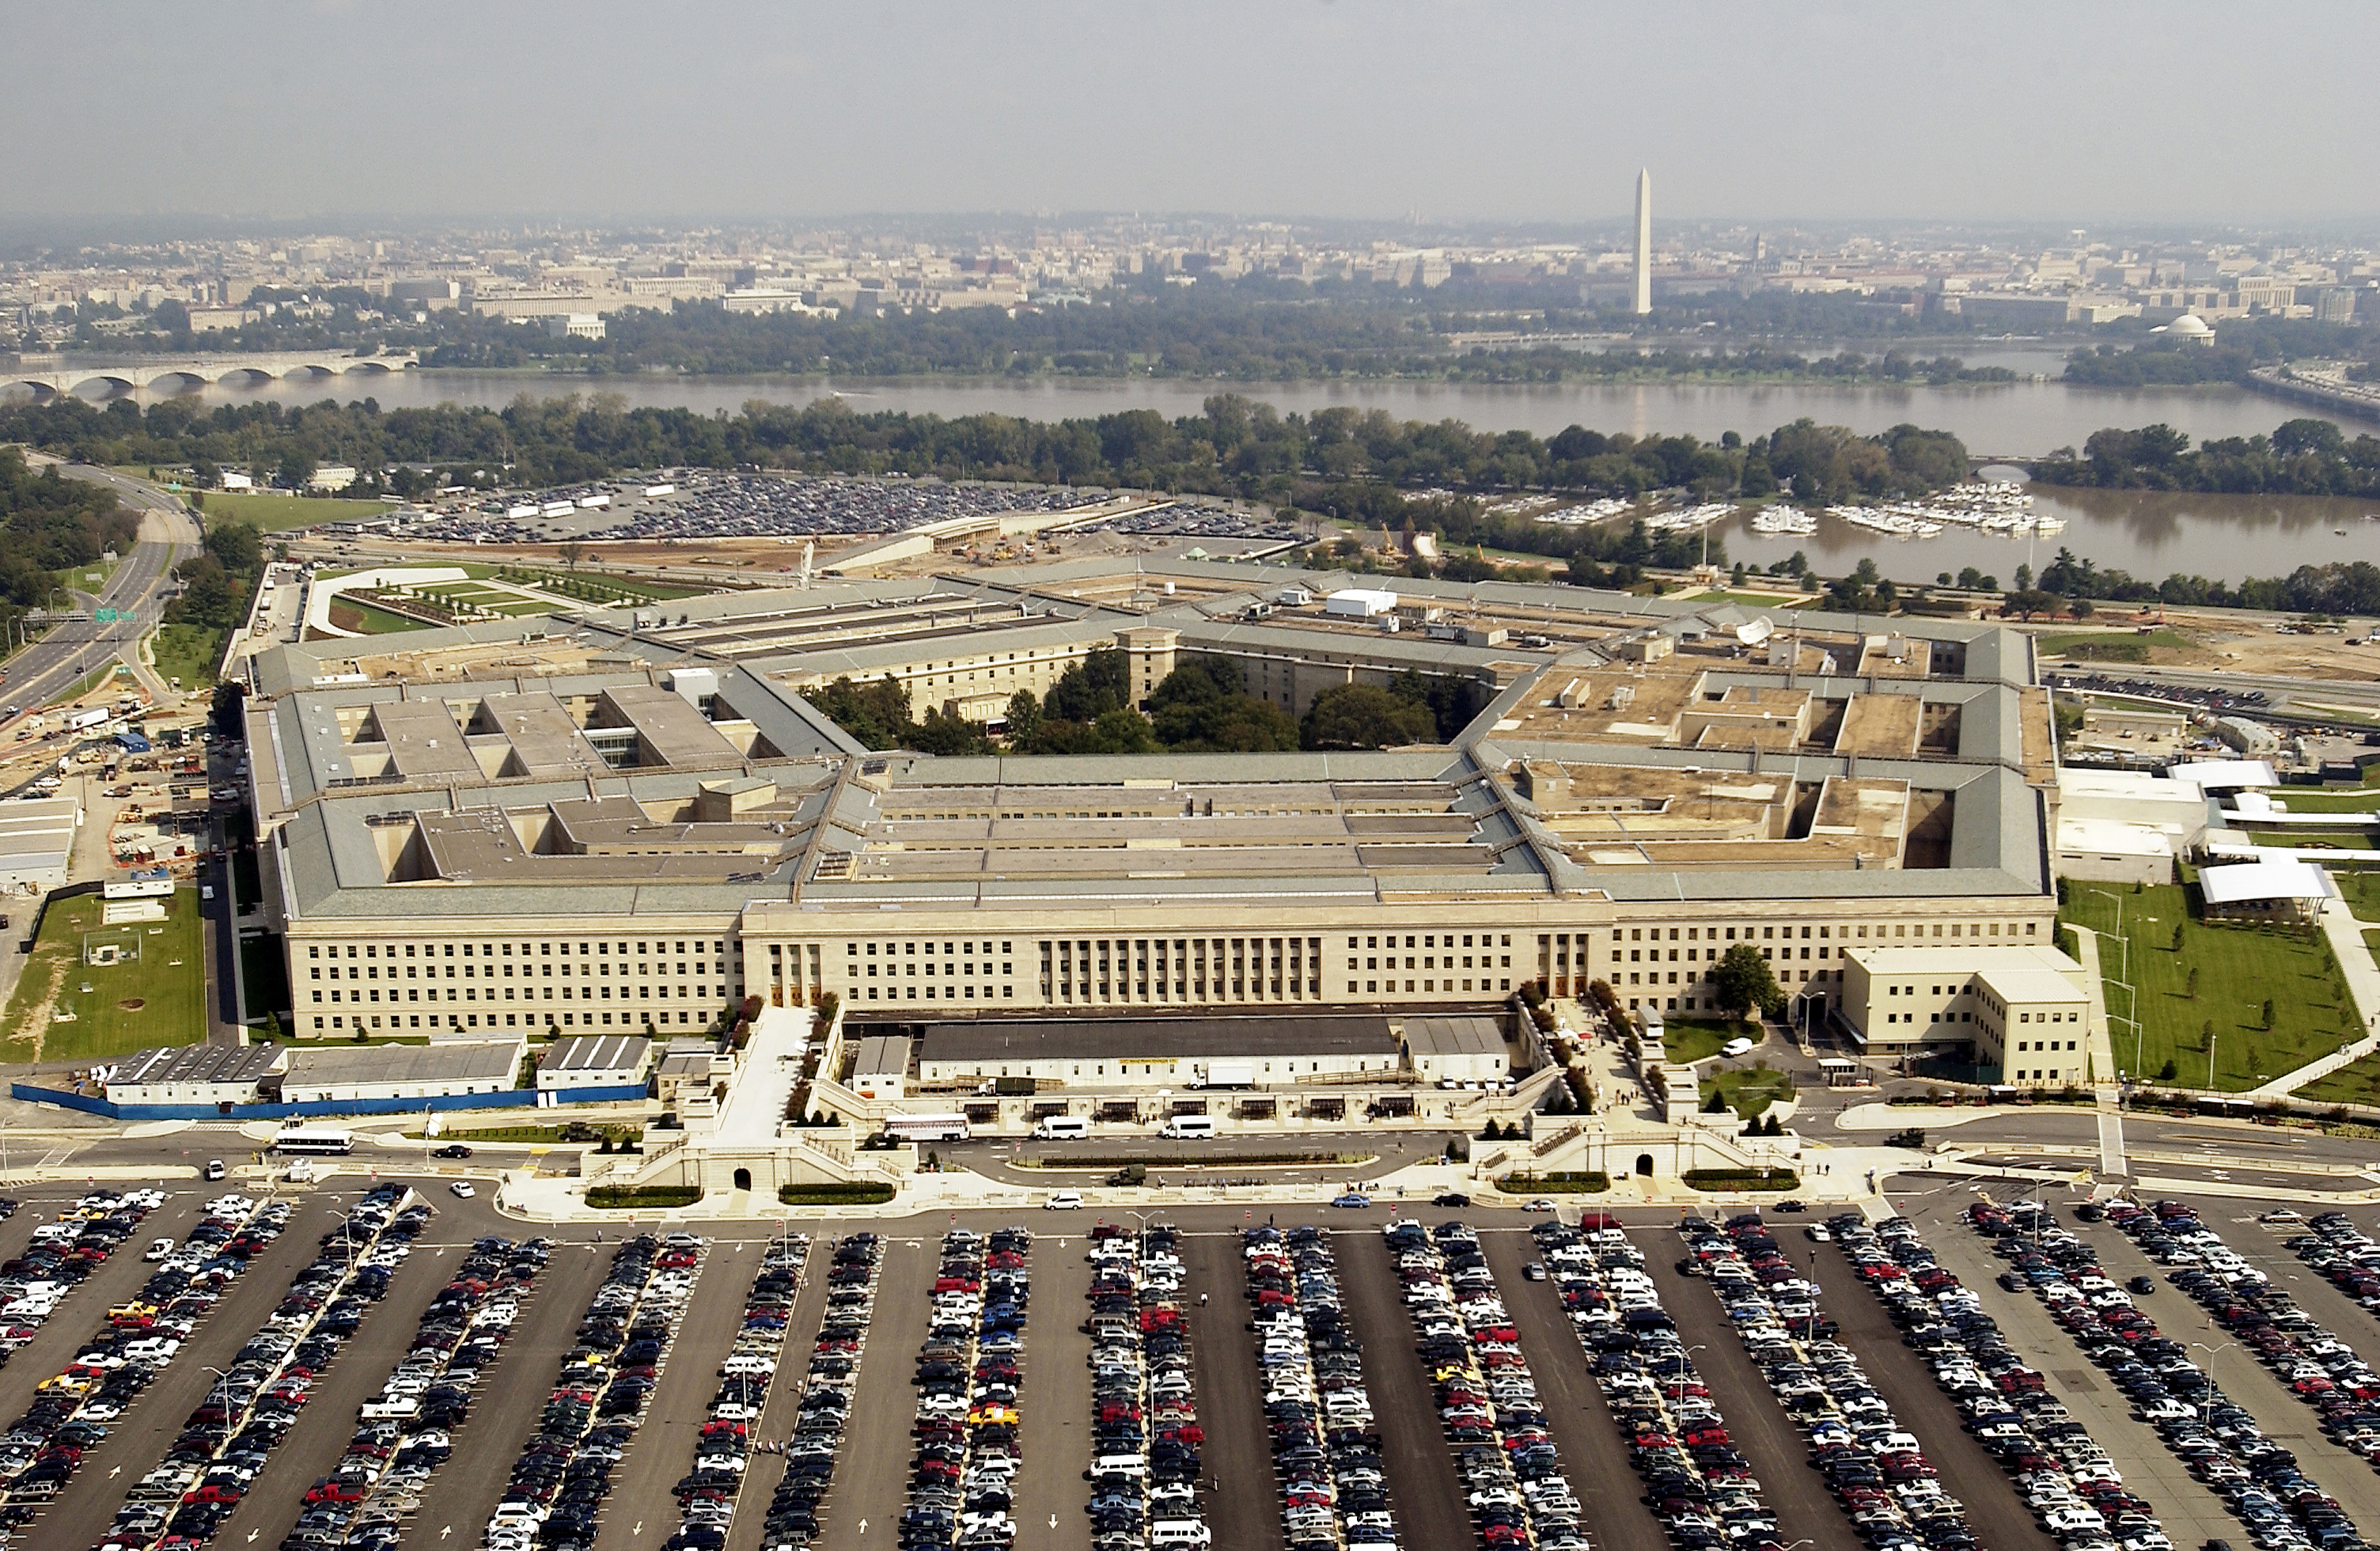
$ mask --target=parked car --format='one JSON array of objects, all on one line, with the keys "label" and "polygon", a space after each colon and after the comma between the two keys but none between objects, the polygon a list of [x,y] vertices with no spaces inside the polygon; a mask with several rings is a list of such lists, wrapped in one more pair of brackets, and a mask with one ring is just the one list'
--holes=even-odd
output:
[{"label": "parked car", "polygon": [[469,1159],[473,1155],[473,1150],[467,1145],[455,1143],[436,1149],[432,1156],[439,1158],[455,1159]]}]

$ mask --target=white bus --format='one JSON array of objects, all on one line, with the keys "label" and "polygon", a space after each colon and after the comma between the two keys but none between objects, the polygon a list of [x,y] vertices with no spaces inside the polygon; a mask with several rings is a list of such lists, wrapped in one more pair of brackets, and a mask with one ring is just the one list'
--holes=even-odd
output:
[{"label": "white bus", "polygon": [[298,1125],[285,1127],[277,1133],[273,1144],[273,1150],[282,1154],[346,1155],[353,1151],[353,1136],[347,1130],[329,1127]]},{"label": "white bus", "polygon": [[941,1142],[968,1140],[971,1134],[966,1116],[959,1113],[898,1115],[887,1121],[884,1133],[897,1142]]}]

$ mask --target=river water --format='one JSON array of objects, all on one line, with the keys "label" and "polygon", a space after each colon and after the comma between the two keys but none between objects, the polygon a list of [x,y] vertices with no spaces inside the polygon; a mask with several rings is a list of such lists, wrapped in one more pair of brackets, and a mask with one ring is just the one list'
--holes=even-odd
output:
[{"label": "river water", "polygon": [[[1869,434],[1903,422],[1953,431],[1976,454],[2030,456],[2082,443],[2098,428],[2164,422],[2202,440],[2262,433],[2310,410],[2233,387],[2121,390],[2071,386],[2054,379],[2062,358],[2054,348],[2015,345],[1956,350],[1972,365],[2000,365],[2046,380],[1970,386],[1695,383],[1500,385],[1414,382],[1219,382],[1168,379],[844,379],[774,376],[565,376],[540,372],[410,371],[396,375],[285,381],[258,388],[207,387],[208,400],[304,403],[371,397],[386,409],[451,403],[501,406],[521,394],[619,394],[631,405],[734,412],[752,399],[800,405],[832,393],[860,412],[892,410],[954,417],[990,411],[1036,420],[1086,418],[1146,406],[1170,418],[1198,413],[1208,395],[1226,390],[1266,401],[1285,412],[1348,406],[1417,420],[1458,419],[1482,431],[1524,429],[1548,437],[1574,423],[1609,433],[1759,433],[1804,417]],[[2380,503],[2041,489],[2035,507],[2067,519],[2065,532],[2028,542],[1953,527],[1933,540],[1898,540],[1823,518],[1819,534],[1800,539],[1759,539],[1740,526],[1717,530],[1731,558],[1763,565],[1800,549],[1829,573],[1868,554],[1893,578],[1918,582],[1973,563],[2008,585],[2029,551],[2036,572],[2062,545],[2098,563],[2156,579],[2178,570],[2225,579],[2283,574],[2299,564],[2380,557],[2380,523],[2363,520]],[[2342,418],[2350,437],[2373,428]]]}]

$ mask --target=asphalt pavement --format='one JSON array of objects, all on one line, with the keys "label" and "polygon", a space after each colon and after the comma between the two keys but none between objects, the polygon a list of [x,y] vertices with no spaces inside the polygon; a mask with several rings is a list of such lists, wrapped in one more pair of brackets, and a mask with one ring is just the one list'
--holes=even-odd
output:
[{"label": "asphalt pavement", "polygon": [[1671,1268],[1681,1253],[1677,1234],[1637,1230],[1630,1237],[1646,1255],[1648,1272],[1657,1279],[1662,1302],[1689,1349],[1701,1348],[1692,1361],[1725,1419],[1730,1436],[1749,1461],[1786,1542],[1806,1538],[1821,1551],[1861,1551],[1862,1543],[1820,1475],[1807,1464],[1807,1442],[1778,1401],[1764,1375],[1746,1353],[1708,1280],[1679,1278]]},{"label": "asphalt pavement", "polygon": [[1517,1230],[1489,1230],[1480,1233],[1482,1249],[1520,1335],[1563,1468],[1602,1551],[1667,1551],[1669,1544],[1663,1524],[1645,1502],[1624,1438],[1587,1366],[1585,1351],[1561,1305],[1559,1287],[1551,1280],[1530,1282],[1521,1274],[1521,1266],[1536,1259],[1535,1241]]},{"label": "asphalt pavement", "polygon": [[[1238,1239],[1229,1230],[1183,1240],[1184,1294],[1188,1303],[1194,1391],[1206,1442],[1201,1446],[1201,1502],[1217,1545],[1254,1551],[1279,1551],[1285,1539],[1253,1333],[1249,1331],[1245,1267]],[[1199,1294],[1209,1294],[1206,1307],[1196,1305]]]},{"label": "asphalt pavement", "polygon": [[[1089,1417],[1083,1246],[1093,1215],[1007,1210],[959,1213],[978,1230],[1025,1219],[1036,1235],[1024,1368],[1020,1546],[1085,1551]],[[1239,1254],[1240,1206],[1197,1206],[1150,1214],[1183,1229],[1208,1511],[1219,1546],[1276,1548],[1281,1534]],[[404,1536],[407,1549],[473,1545],[534,1423],[624,1222],[595,1244],[589,1226],[553,1230],[556,1248]],[[1376,1230],[1396,1208],[1275,1213],[1329,1230],[1379,1428],[1402,1544],[1465,1546],[1473,1533],[1388,1252]],[[1528,1283],[1520,1269],[1535,1256],[1523,1213],[1413,1208],[1415,1218],[1471,1220],[1515,1321],[1566,1469],[1607,1551],[1663,1551],[1664,1542],[1551,1283]],[[234,1351],[261,1325],[356,1190],[308,1193],[287,1230],[249,1270],[38,1523],[37,1543],[93,1544],[130,1484],[153,1464]],[[862,1545],[893,1533],[910,1478],[914,1369],[945,1215],[833,1228],[883,1231],[888,1242],[855,1410],[823,1517],[832,1544]],[[342,1449],[358,1402],[386,1376],[460,1248],[487,1231],[516,1239],[537,1231],[424,1181],[439,1217],[317,1387],[308,1412],[225,1530],[225,1545],[270,1545],[297,1515],[298,1497]],[[2032,1301],[1992,1285],[2000,1264],[1952,1215],[1972,1195],[1964,1182],[1905,1199],[1946,1264],[1961,1276],[2185,1545],[2239,1533],[2221,1503],[2185,1472]],[[686,1469],[770,1222],[721,1229],[601,1523],[602,1551],[656,1547],[675,1520],[669,1486]],[[1629,1212],[1668,1304],[1790,1540],[1809,1539],[1819,1551],[1857,1551],[1847,1520],[1804,1460],[1803,1441],[1734,1337],[1706,1283],[1674,1277],[1670,1208]],[[1820,1249],[1815,1263],[1830,1313],[1992,1551],[2055,1551],[1836,1252]],[[144,1274],[139,1245],[186,1230],[212,1187],[187,1181],[0,1375],[0,1403],[12,1414]],[[2216,1373],[2359,1519],[2380,1519],[2380,1477],[2319,1438],[2310,1412],[2237,1348],[2211,1355]],[[2247,1209],[2228,1206],[2211,1220],[2343,1339],[2380,1351],[2380,1324],[2297,1266],[2272,1233],[2230,1220]],[[759,1437],[789,1431],[820,1314],[832,1234],[813,1226],[810,1259]],[[241,1153],[238,1143],[200,1130],[118,1142],[122,1151],[179,1164]],[[779,1459],[756,1454],[730,1539],[730,1551],[757,1551]],[[62,1182],[22,1189],[25,1209],[0,1228],[0,1251],[20,1250],[33,1224],[82,1193]],[[2208,1339],[2196,1307],[2168,1292],[2147,1305],[2179,1339]],[[2091,1234],[2114,1271],[2131,1271],[2129,1242],[2105,1229]]]},{"label": "asphalt pavement", "polygon": [[1366,1386],[1382,1438],[1382,1455],[1400,1545],[1416,1547],[1462,1547],[1476,1543],[1470,1518],[1427,1375],[1417,1351],[1412,1322],[1403,1305],[1400,1283],[1387,1244],[1377,1231],[1355,1230],[1333,1234],[1347,1314],[1362,1344]]},{"label": "asphalt pavement", "polygon": [[1091,1275],[1085,1253],[1088,1216],[1079,1213],[1039,1213],[1028,1262],[1032,1297],[1027,1309],[1018,1400],[1024,1468],[1019,1475],[1012,1515],[1027,1543],[1054,1551],[1087,1551],[1091,1539],[1081,1472],[1089,1468],[1092,1393],[1087,1339],[1081,1333]]},{"label": "asphalt pavement", "polygon": [[[407,1526],[402,1546],[449,1551],[475,1545],[507,1484],[521,1446],[533,1431],[589,1304],[611,1262],[605,1248],[583,1242],[556,1246],[496,1363],[483,1373],[462,1426],[452,1431],[452,1456],[430,1479],[421,1511]],[[486,1230],[524,1238],[517,1225],[476,1227],[458,1220],[450,1225],[441,1217],[439,1239],[468,1242]]]},{"label": "asphalt pavement", "polygon": [[215,1539],[227,1547],[268,1543],[276,1546],[294,1526],[305,1491],[336,1466],[356,1426],[358,1407],[375,1395],[410,1345],[424,1310],[447,1281],[446,1268],[457,1258],[451,1246],[419,1243],[390,1278],[386,1294],[368,1308],[359,1328],[343,1343],[326,1371],[316,1375],[305,1412],[275,1448],[239,1505],[220,1527]]},{"label": "asphalt pavement", "polygon": [[1995,1551],[2058,1551],[2058,1543],[2038,1526],[2027,1508],[2010,1491],[1999,1464],[1965,1428],[1955,1406],[1936,1383],[1930,1367],[1901,1341],[1900,1333],[1874,1294],[1864,1287],[1836,1245],[1825,1246],[1814,1263],[1825,1314],[1838,1323],[1840,1338],[1889,1403],[1895,1419],[1921,1441],[1926,1459],[1936,1466],[1943,1488],[1964,1506],[1969,1527],[1980,1545]]},{"label": "asphalt pavement", "polygon": [[599,1518],[596,1551],[626,1551],[644,1543],[674,1509],[673,1487],[692,1468],[697,1435],[719,1383],[718,1371],[737,1331],[759,1254],[746,1238],[720,1236],[708,1246],[691,1300],[668,1345],[644,1416],[613,1473],[612,1490]]},{"label": "asphalt pavement", "polygon": [[[318,1255],[320,1236],[341,1220],[351,1199],[324,1194],[310,1197],[294,1213],[282,1234],[255,1259],[194,1331],[164,1372],[110,1427],[110,1437],[34,1523],[30,1544],[61,1546],[92,1545],[103,1535],[129,1487],[161,1461],[191,1410],[202,1403],[216,1380],[212,1371],[230,1368],[233,1356],[262,1326],[288,1291],[292,1276]],[[100,1322],[103,1305],[77,1315],[86,1334]]]},{"label": "asphalt pavement", "polygon": [[59,473],[112,490],[125,506],[144,515],[144,527],[167,538],[136,542],[97,595],[88,595],[98,606],[133,612],[132,622],[60,624],[6,661],[6,682],[0,689],[6,701],[30,709],[57,697],[117,651],[132,651],[141,633],[156,624],[157,593],[169,579],[173,563],[194,551],[200,540],[197,525],[176,500],[140,481],[91,466],[59,465]]}]

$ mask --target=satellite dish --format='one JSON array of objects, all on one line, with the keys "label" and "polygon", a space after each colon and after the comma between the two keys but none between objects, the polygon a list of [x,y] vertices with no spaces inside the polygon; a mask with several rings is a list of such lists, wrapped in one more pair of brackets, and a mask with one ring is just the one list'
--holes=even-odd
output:
[{"label": "satellite dish", "polygon": [[1748,648],[1761,646],[1772,636],[1775,629],[1773,621],[1765,615],[1752,619],[1735,628],[1735,636],[1739,642]]}]

